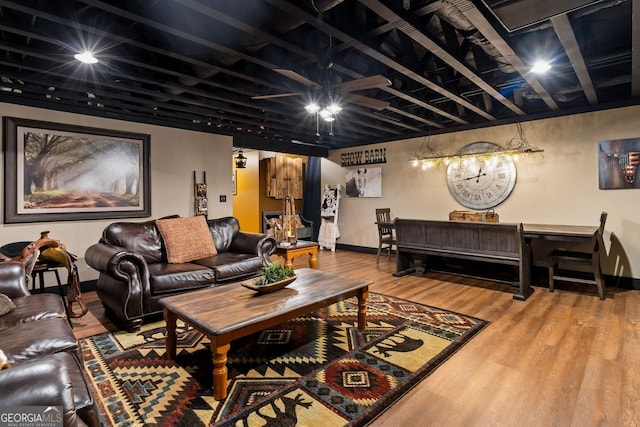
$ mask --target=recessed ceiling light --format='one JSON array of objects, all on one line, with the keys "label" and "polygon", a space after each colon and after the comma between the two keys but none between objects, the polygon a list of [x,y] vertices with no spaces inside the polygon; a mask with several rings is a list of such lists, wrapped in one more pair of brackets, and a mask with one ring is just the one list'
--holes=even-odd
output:
[{"label": "recessed ceiling light", "polygon": [[551,67],[551,66],[548,61],[543,60],[539,60],[535,62],[531,68],[531,72],[539,74],[547,72]]},{"label": "recessed ceiling light", "polygon": [[98,61],[93,55],[91,52],[85,51],[86,52],[79,53],[74,55],[74,58],[84,63],[89,64],[93,64],[98,62]]}]

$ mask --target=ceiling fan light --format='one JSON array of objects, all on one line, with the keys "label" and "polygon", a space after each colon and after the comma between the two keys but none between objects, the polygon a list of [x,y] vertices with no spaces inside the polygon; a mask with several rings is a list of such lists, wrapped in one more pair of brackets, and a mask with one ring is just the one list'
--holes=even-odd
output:
[{"label": "ceiling fan light", "polygon": [[327,107],[327,109],[331,114],[335,115],[341,112],[342,111],[342,107],[341,107],[337,104],[333,103]]},{"label": "ceiling fan light", "polygon": [[333,115],[329,115],[325,117],[323,117],[324,121],[328,122],[332,122],[335,121],[335,116]]},{"label": "ceiling fan light", "polygon": [[313,114],[317,113],[320,109],[319,105],[314,103],[310,103],[304,107],[306,111],[312,114]]},{"label": "ceiling fan light", "polygon": [[326,120],[326,118],[332,115],[330,111],[328,109],[324,108],[323,109],[318,112],[318,113],[322,118]]}]

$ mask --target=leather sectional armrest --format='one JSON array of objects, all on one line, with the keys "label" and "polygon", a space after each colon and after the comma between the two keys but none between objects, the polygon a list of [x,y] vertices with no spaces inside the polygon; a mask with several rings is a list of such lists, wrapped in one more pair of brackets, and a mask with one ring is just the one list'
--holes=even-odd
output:
[{"label": "leather sectional armrest", "polygon": [[0,406],[8,407],[27,406],[57,406],[62,408],[63,424],[67,426],[86,425],[83,421],[79,419],[75,410],[72,380],[64,359],[66,357],[74,357],[70,354],[62,353],[15,364],[11,368],[0,371],[0,390],[10,390],[10,393],[0,393]]},{"label": "leather sectional armrest", "polygon": [[7,261],[5,262],[0,262],[0,293],[4,294],[13,299],[17,297],[30,295],[26,283],[25,269],[23,264],[18,261]]},{"label": "leather sectional armrest", "polygon": [[269,257],[276,249],[276,242],[273,236],[259,233],[252,233],[239,231],[235,235],[229,248],[230,252],[255,254],[263,258],[263,262],[267,264],[271,263]]}]

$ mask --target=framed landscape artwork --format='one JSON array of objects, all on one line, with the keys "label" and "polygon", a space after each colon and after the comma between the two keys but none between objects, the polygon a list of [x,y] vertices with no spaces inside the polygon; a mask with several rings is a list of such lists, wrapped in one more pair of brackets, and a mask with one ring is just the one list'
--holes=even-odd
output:
[{"label": "framed landscape artwork", "polygon": [[4,223],[12,223],[140,217],[151,216],[151,197],[149,160],[150,140],[149,135],[8,117],[4,117]]}]

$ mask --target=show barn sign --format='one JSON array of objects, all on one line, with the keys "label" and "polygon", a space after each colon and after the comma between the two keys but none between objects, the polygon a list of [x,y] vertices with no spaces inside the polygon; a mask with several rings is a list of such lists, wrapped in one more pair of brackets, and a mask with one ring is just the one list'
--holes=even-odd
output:
[{"label": "show barn sign", "polygon": [[378,149],[366,150],[341,153],[341,167],[350,166],[355,166],[387,163],[386,156],[386,148],[382,148]]}]

